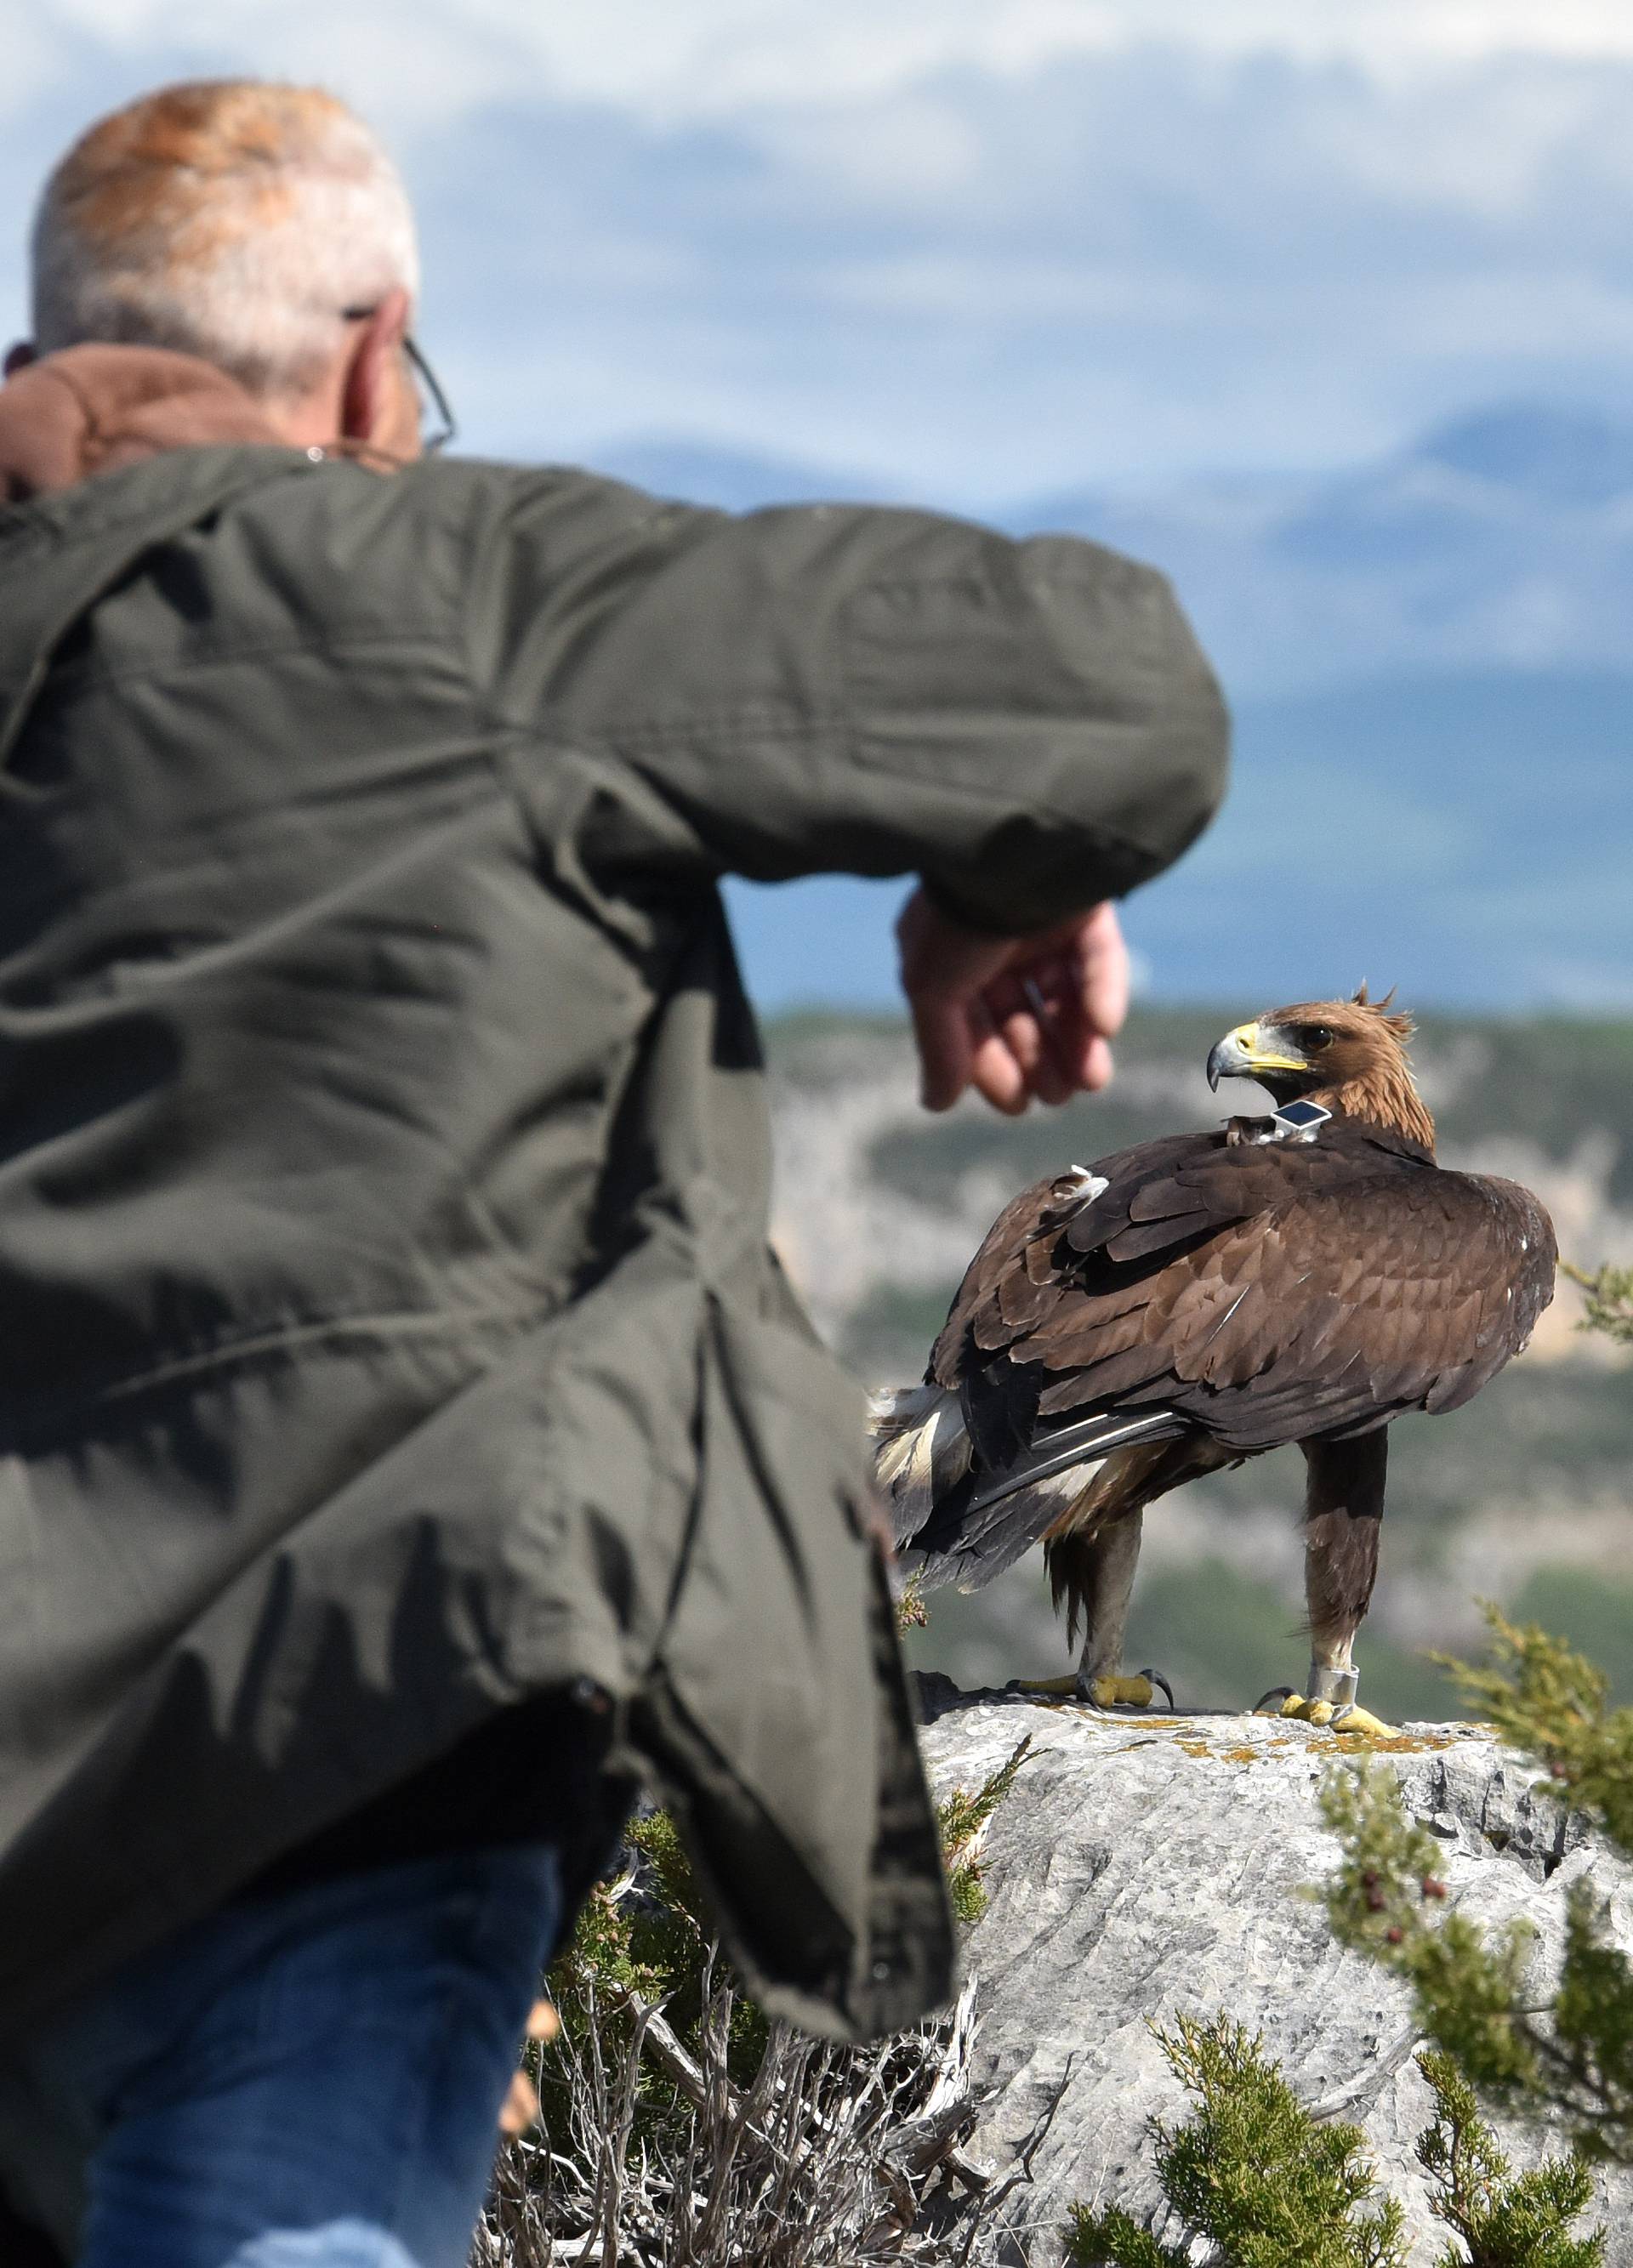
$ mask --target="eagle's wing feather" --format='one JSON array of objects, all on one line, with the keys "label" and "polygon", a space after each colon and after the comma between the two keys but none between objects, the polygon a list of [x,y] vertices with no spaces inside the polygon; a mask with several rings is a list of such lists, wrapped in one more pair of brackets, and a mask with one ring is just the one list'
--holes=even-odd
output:
[{"label": "eagle's wing feather", "polygon": [[1223,1319],[1198,1281],[1183,1285],[1169,1316],[1165,1344],[1175,1378],[1189,1388],[1176,1403],[1216,1437],[1245,1449],[1320,1432],[1369,1429],[1411,1408],[1450,1408],[1474,1393],[1523,1344],[1551,1293],[1555,1256],[1551,1231],[1533,1199],[1515,1187],[1423,1166],[1291,1191],[1262,1216],[1230,1227],[1208,1248],[1208,1264],[1238,1296]]},{"label": "eagle's wing feather", "polygon": [[1041,1184],[1008,1207],[972,1264],[932,1357],[931,1377],[961,1395],[979,1468],[999,1469],[1044,1427],[1100,1410],[1163,1406],[1240,1452],[1314,1436],[1369,1430],[1408,1408],[1448,1409],[1470,1397],[1524,1342],[1552,1292],[1553,1234],[1541,1206],[1517,1185],[1440,1170],[1416,1145],[1368,1127],[1340,1122],[1312,1145],[1229,1145],[1221,1136],[1172,1137],[1101,1160],[1090,1178]]}]

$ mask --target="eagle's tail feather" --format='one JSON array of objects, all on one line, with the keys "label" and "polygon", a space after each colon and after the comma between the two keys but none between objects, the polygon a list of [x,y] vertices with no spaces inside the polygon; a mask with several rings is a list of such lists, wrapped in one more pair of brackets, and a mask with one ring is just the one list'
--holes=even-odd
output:
[{"label": "eagle's tail feather", "polygon": [[1166,1409],[1098,1412],[1043,1433],[1001,1472],[975,1469],[964,1429],[937,1436],[933,1427],[949,1405],[953,1421],[959,1416],[952,1396],[929,1388],[914,1390],[928,1399],[892,1398],[888,1413],[875,1417],[876,1430],[898,1429],[878,1450],[880,1478],[891,1491],[898,1544],[922,1554],[918,1572],[927,1587],[951,1581],[964,1592],[982,1588],[1046,1535],[1075,1526],[1082,1511],[1107,1512],[1119,1497],[1125,1476],[1143,1471],[1143,1462],[1128,1462],[1128,1451],[1164,1440],[1183,1428]]},{"label": "eagle's tail feather", "polygon": [[869,1427],[875,1440],[875,1477],[890,1504],[894,1537],[898,1546],[907,1544],[928,1519],[935,1506],[970,1470],[971,1446],[957,1395],[931,1382],[914,1387],[881,1389],[871,1397]]},{"label": "eagle's tail feather", "polygon": [[1072,1507],[1082,1493],[1094,1484],[1107,1460],[1088,1457],[1074,1467],[1040,1477],[1017,1489],[999,1503],[958,1522],[958,1532],[933,1557],[927,1557],[927,1581],[939,1579],[928,1569],[945,1568],[939,1580],[952,1580],[962,1593],[980,1590],[1028,1552]]}]

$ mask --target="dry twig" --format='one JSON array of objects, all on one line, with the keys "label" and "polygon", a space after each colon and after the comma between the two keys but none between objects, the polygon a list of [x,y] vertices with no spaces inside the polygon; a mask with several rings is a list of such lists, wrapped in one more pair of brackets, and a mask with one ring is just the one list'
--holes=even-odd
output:
[{"label": "dry twig", "polygon": [[[548,2053],[562,2062],[548,2099],[567,2106],[566,2131],[548,2134],[537,2125],[506,2146],[472,2257],[472,2268],[942,2268],[964,2260],[985,2206],[988,2176],[962,2149],[976,2117],[970,2079],[975,2037],[973,1978],[946,2016],[870,2049],[835,2049],[773,2023],[748,2085],[733,2080],[729,2058],[737,1996],[713,1948],[706,1959],[697,2054],[691,2055],[661,2012],[626,1990],[602,1995],[589,1984]],[[667,2117],[643,2121],[639,2114],[656,2072],[673,2091]]]}]

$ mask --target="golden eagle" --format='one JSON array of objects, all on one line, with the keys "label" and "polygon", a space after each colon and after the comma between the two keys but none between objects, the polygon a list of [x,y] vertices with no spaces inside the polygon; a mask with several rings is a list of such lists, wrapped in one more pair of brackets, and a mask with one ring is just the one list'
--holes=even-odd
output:
[{"label": "golden eagle", "polygon": [[1385,1490],[1387,1426],[1401,1412],[1458,1408],[1524,1347],[1552,1294],[1557,1256],[1551,1222],[1533,1195],[1514,1182],[1442,1169],[1405,1049],[1413,1024],[1363,988],[1351,999],[1288,1005],[1235,1028],[1211,1050],[1208,1079],[1252,1078],[1270,1093],[1272,1112],[1139,1145],[1035,1185],[1001,1212],[969,1268],[933,1350],[924,1386],[883,1394],[875,1402],[876,1463],[899,1548],[920,1555],[925,1580],[978,1589],[1041,1539],[1056,1602],[1085,1633],[1075,1691],[1099,1706],[1151,1702],[1149,1676],[1123,1675],[1123,1642],[1145,1505],[1191,1479],[1295,1441],[1306,1458],[1306,1585],[1312,1654],[1307,1697],[1277,1688],[1285,1714],[1385,1730],[1356,1705],[1352,1642],[1374,1587]]}]

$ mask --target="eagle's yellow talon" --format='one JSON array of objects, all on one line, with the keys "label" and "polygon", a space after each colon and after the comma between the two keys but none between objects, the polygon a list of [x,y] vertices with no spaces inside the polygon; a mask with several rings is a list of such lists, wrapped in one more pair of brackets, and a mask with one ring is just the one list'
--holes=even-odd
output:
[{"label": "eagle's yellow talon", "polygon": [[1097,1707],[1109,1708],[1119,1705],[1142,1708],[1150,1707],[1156,1692],[1151,1679],[1143,1673],[1129,1675],[1103,1675],[1089,1680],[1086,1697]]},{"label": "eagle's yellow talon", "polygon": [[1275,1713],[1282,1719],[1289,1719],[1344,1734],[1354,1734],[1374,1738],[1398,1738],[1399,1729],[1376,1718],[1371,1712],[1354,1705],[1346,1709],[1335,1709],[1332,1703],[1323,1700],[1310,1700],[1294,1692],[1284,1698]]},{"label": "eagle's yellow talon", "polygon": [[1122,1708],[1142,1710],[1152,1707],[1157,1690],[1163,1690],[1171,1709],[1173,1705],[1171,1692],[1159,1673],[1143,1671],[1129,1674],[1105,1674],[1086,1679],[1081,1675],[1047,1680],[1016,1680],[1010,1690],[1054,1699],[1076,1700],[1101,1709]]}]

